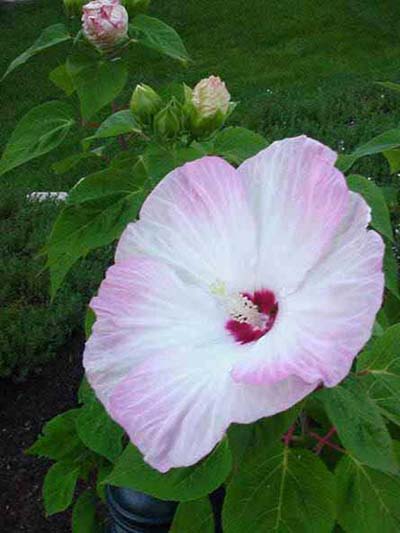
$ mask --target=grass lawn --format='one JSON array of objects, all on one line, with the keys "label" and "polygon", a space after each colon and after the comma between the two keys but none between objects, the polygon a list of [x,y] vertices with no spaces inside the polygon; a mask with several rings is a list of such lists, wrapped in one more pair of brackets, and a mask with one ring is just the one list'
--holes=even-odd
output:
[{"label": "grass lawn", "polygon": [[[201,78],[210,74],[218,74],[226,81],[234,99],[241,102],[233,117],[234,121],[262,132],[270,140],[303,133],[314,136],[339,151],[348,151],[356,145],[387,129],[397,126],[400,121],[400,96],[383,91],[372,82],[380,80],[400,81],[400,4],[394,0],[231,0],[153,0],[150,14],[158,16],[176,28],[184,39],[193,61],[187,69],[154,53],[137,49],[131,52],[134,75],[126,89],[125,102],[136,83],[142,81],[158,86],[168,82],[184,80],[193,85]],[[0,150],[4,146],[17,121],[35,105],[62,96],[47,78],[48,72],[63,61],[62,46],[36,58],[10,75],[0,87]],[[37,0],[31,3],[13,8],[0,7],[0,72],[4,72],[9,62],[16,56],[30,46],[43,28],[63,20],[62,0]],[[25,192],[35,190],[66,190],[90,169],[61,176],[55,175],[51,168],[52,163],[70,154],[77,146],[77,139],[71,139],[70,145],[13,171],[0,179],[0,234],[11,229],[9,202],[10,189]],[[12,237],[5,241],[6,253],[0,263],[4,286],[11,285],[8,263],[14,263],[13,284],[18,285],[15,276],[22,278],[46,238],[50,225],[46,217],[46,223],[32,223],[31,232],[14,242]],[[385,162],[379,157],[372,161],[361,162],[357,170],[384,182],[388,174]],[[19,305],[27,299],[38,301],[37,295],[47,283],[40,283],[40,289],[30,287],[14,298],[6,290],[7,300],[0,305]],[[18,222],[19,211],[31,208],[19,202],[13,216]],[[48,300],[39,299],[52,313]],[[97,276],[102,262],[96,259]]]}]

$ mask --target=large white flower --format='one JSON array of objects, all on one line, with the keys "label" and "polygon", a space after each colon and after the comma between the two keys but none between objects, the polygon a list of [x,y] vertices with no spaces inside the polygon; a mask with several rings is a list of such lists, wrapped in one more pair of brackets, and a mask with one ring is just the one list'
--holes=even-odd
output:
[{"label": "large white flower", "polygon": [[336,153],[305,136],[276,142],[236,169],[218,157],[205,157],[172,171],[149,196],[141,210],[139,221],[128,225],[119,242],[115,260],[91,305],[98,317],[83,356],[88,379],[111,416],[123,426],[148,463],[163,472],[171,468],[192,465],[210,452],[233,422],[248,423],[287,409],[322,384],[333,387],[347,375],[353,360],[368,339],[382,299],[383,287],[382,260],[385,246],[377,233],[367,230],[371,211],[360,195],[350,192],[341,173],[334,166]]}]

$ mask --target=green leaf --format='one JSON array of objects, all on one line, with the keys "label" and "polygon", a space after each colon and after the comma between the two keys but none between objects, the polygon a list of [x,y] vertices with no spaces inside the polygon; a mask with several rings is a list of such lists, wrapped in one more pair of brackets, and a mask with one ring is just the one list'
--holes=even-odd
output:
[{"label": "green leaf", "polygon": [[216,134],[214,138],[213,153],[222,156],[232,163],[238,165],[248,158],[253,156],[263,149],[267,147],[268,144],[265,138],[259,134],[245,128],[239,127],[230,127],[224,129]]},{"label": "green leaf", "polygon": [[77,432],[81,440],[88,448],[105,457],[112,463],[120,455],[123,449],[122,444],[123,429],[114,422],[109,416],[100,402],[93,396],[92,400],[85,404],[81,409],[76,421]]},{"label": "green leaf", "polygon": [[214,517],[210,501],[207,497],[201,498],[203,499],[180,503],[177,509],[170,532],[171,533],[215,533],[214,521]]},{"label": "green leaf", "polygon": [[259,446],[263,443],[268,446],[273,446],[278,443],[289,428],[295,421],[301,410],[302,404],[301,402],[290,409],[267,418],[264,418],[252,424],[235,424],[231,425],[228,431],[228,436],[229,446],[232,452],[234,458],[235,466],[240,468],[241,462],[246,453],[253,448]]},{"label": "green leaf", "polygon": [[52,165],[52,168],[56,174],[60,175],[70,171],[81,162],[90,158],[97,157],[99,156],[95,152],[91,151],[92,152],[83,152],[71,155],[67,157],[62,160],[57,162]]},{"label": "green leaf", "polygon": [[26,451],[27,454],[45,457],[55,460],[59,460],[72,459],[78,456],[86,450],[77,434],[75,423],[80,410],[78,409],[72,409],[55,417],[45,424],[43,430],[43,434],[39,436],[35,443]]},{"label": "green leaf", "polygon": [[145,190],[143,186],[143,176],[137,172],[129,172],[110,169],[89,176],[80,181],[70,192],[67,203],[56,220],[47,246],[48,266],[50,270],[52,291],[54,296],[71,266],[80,258],[84,256],[91,250],[108,244],[118,238],[128,223],[134,220],[145,195]]},{"label": "green leaf", "polygon": [[385,247],[385,251],[383,268],[385,275],[385,285],[388,290],[395,296],[400,299],[399,285],[398,268],[398,263],[392,247],[390,243],[387,243]]},{"label": "green leaf", "polygon": [[399,92],[400,92],[400,84],[392,82],[376,82],[376,84],[394,91]]},{"label": "green leaf", "polygon": [[106,482],[112,485],[129,488],[143,492],[165,500],[187,501],[197,499],[208,494],[220,486],[228,476],[232,465],[231,454],[226,441],[223,441],[208,457],[192,467],[173,469],[166,473],[162,474],[145,463],[140,453],[133,445],[129,444],[116,463]]},{"label": "green leaf", "polygon": [[396,148],[396,149],[389,150],[384,152],[383,153],[389,164],[390,169],[390,173],[393,174],[399,171],[400,169],[400,149]]},{"label": "green leaf", "polygon": [[80,468],[72,463],[66,462],[58,462],[51,466],[46,475],[44,480],[43,493],[44,504],[47,515],[51,515],[65,510],[71,505],[77,480],[78,480]]},{"label": "green leaf", "polygon": [[386,427],[378,406],[368,395],[362,386],[359,380],[351,376],[347,380],[333,388],[323,390],[317,393],[317,397],[322,400],[326,411],[331,421],[336,428],[341,441],[345,448],[360,461],[376,469],[392,473],[398,471],[397,461],[394,455],[391,437]]},{"label": "green leaf", "polygon": [[375,137],[366,143],[358,147],[352,154],[340,156],[336,164],[337,168],[344,172],[350,169],[353,164],[359,159],[363,157],[380,153],[396,148],[400,147],[400,129],[391,129]]},{"label": "green leaf", "polygon": [[113,137],[125,134],[136,133],[141,131],[131,111],[129,109],[116,112],[105,120],[99,127],[94,135],[88,139]]},{"label": "green leaf", "polygon": [[234,476],[227,488],[226,500],[223,510],[223,533],[240,533],[247,532],[268,533],[272,531],[279,533],[295,532],[300,533],[328,533],[332,531],[335,517],[335,493],[334,478],[319,457],[304,449],[290,449],[280,444],[268,449],[265,445],[248,454],[240,469]]},{"label": "green leaf", "polygon": [[82,117],[86,120],[90,119],[105,106],[113,101],[120,93],[126,84],[127,78],[127,69],[125,64],[121,59],[111,60],[87,50],[81,50],[76,52],[67,59],[67,70],[72,79],[80,100]]},{"label": "green leaf", "polygon": [[95,394],[93,390],[87,380],[86,376],[84,376],[80,384],[78,391],[78,401],[81,405],[83,402],[83,404],[91,402],[95,396]]},{"label": "green leaf", "polygon": [[92,328],[96,320],[96,316],[94,311],[90,308],[88,308],[87,311],[85,318],[85,326],[84,324],[85,332],[85,336],[87,340],[90,336],[92,331]]},{"label": "green leaf", "polygon": [[20,121],[13,132],[0,161],[0,176],[12,169],[21,165],[26,162],[49,152],[58,146],[65,138],[74,124],[75,123],[73,111],[69,105],[60,101],[51,101],[38,106],[28,112]]},{"label": "green leaf", "polygon": [[193,147],[169,149],[156,144],[150,144],[146,149],[142,157],[143,163],[150,178],[153,185],[156,184],[170,172],[185,163],[203,157],[204,153],[201,149]]},{"label": "green leaf", "polygon": [[393,422],[400,425],[400,323],[388,328],[383,335],[374,340],[367,351],[362,353],[357,360],[357,371],[369,373],[363,377],[367,385],[369,394],[375,401],[385,416]]},{"label": "green leaf", "polygon": [[371,222],[372,227],[392,241],[393,239],[393,234],[389,212],[382,189],[372,181],[360,175],[351,175],[347,177],[347,182],[350,189],[355,192],[361,194],[371,208],[372,219]]},{"label": "green leaf", "polygon": [[71,36],[64,24],[55,24],[45,29],[39,37],[33,44],[33,45],[11,62],[1,80],[2,81],[9,74],[18,67],[25,63],[33,56],[53,46],[71,39]]},{"label": "green leaf", "polygon": [[173,28],[156,18],[141,14],[135,17],[130,27],[133,31],[139,43],[149,48],[183,62],[187,62],[189,58],[187,51],[179,35]]},{"label": "green leaf", "polygon": [[60,89],[68,96],[71,96],[75,90],[72,79],[67,69],[66,64],[62,64],[49,73],[49,79]]},{"label": "green leaf", "polygon": [[[371,533],[380,531],[384,533],[397,533],[400,529],[400,509],[399,505],[400,495],[400,477],[390,474],[377,471],[358,461],[350,455],[342,458],[335,469],[335,474],[337,489],[337,502],[338,522],[347,533]],[[396,449],[400,448],[397,442]]]},{"label": "green leaf", "polygon": [[94,492],[88,489],[79,496],[73,508],[72,521],[72,533],[98,533],[99,531],[96,516],[96,496]]}]

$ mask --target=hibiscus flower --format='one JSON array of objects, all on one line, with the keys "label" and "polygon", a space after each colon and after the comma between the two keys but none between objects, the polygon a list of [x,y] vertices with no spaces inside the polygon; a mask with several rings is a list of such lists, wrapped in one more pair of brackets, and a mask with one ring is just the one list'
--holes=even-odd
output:
[{"label": "hibiscus flower", "polygon": [[91,305],[98,318],[85,348],[84,363],[89,382],[113,419],[122,426],[149,464],[163,473],[174,467],[191,466],[209,453],[222,438],[231,423],[250,423],[286,410],[321,385],[333,387],[348,374],[355,356],[370,337],[376,313],[382,302],[384,279],[381,266],[385,247],[379,234],[367,229],[371,210],[361,196],[348,190],[344,176],[334,167],[336,153],[318,142],[303,136],[276,142],[236,169],[219,157],[205,157],[178,168],[165,177],[147,198],[140,212],[140,220],[127,226],[118,244],[116,258]]}]

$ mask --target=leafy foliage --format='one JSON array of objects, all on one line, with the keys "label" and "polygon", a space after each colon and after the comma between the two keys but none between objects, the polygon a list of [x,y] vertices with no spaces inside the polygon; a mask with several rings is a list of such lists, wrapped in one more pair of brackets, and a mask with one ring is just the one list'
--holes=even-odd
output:
[{"label": "leafy foliage", "polygon": [[177,509],[170,533],[180,533],[188,531],[192,533],[214,533],[214,516],[212,510],[211,504],[208,498],[205,497],[201,499],[180,503]]},{"label": "leafy foliage", "polygon": [[151,468],[143,459],[139,451],[132,445],[128,445],[116,463],[112,471],[106,480],[109,484],[142,491],[159,498],[181,501],[191,501],[206,495],[220,486],[229,474],[232,464],[230,451],[227,442],[223,441],[209,456],[193,467],[173,469],[163,474]]}]

